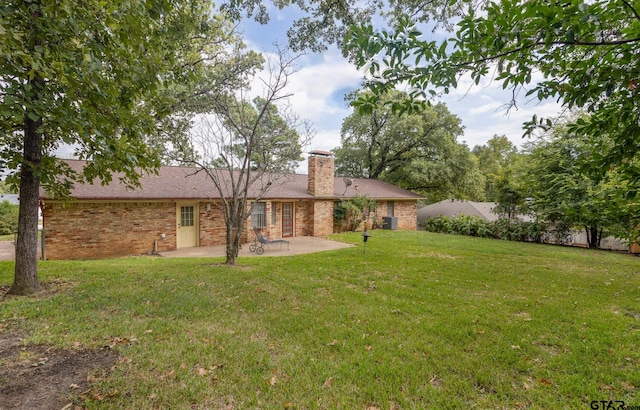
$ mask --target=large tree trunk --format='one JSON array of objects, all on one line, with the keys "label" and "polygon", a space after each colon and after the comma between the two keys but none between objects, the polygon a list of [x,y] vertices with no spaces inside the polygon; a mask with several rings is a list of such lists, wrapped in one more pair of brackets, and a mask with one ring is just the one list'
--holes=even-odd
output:
[{"label": "large tree trunk", "polygon": [[589,248],[600,248],[600,244],[601,230],[599,235],[598,227],[593,225],[591,226],[585,226],[586,231],[587,235],[588,244]]},{"label": "large tree trunk", "polygon": [[238,250],[237,242],[234,234],[228,234],[228,237],[226,245],[226,259],[225,264],[230,265],[236,265]]},{"label": "large tree trunk", "polygon": [[232,217],[227,225],[226,234],[227,234],[226,241],[226,259],[225,264],[230,265],[236,265],[238,253],[239,253],[240,240],[241,230],[241,226],[235,221],[236,217]]},{"label": "large tree trunk", "polygon": [[[18,235],[16,243],[14,285],[9,289],[9,294],[22,295],[27,295],[40,291],[40,286],[37,275],[37,245],[38,223],[39,195],[40,179],[39,175],[42,158],[42,135],[39,130],[42,125],[42,119],[35,121],[25,115],[23,161],[21,165],[20,176],[20,193]],[[42,79],[33,80],[36,86],[42,86]],[[39,88],[36,92],[42,92]]]}]

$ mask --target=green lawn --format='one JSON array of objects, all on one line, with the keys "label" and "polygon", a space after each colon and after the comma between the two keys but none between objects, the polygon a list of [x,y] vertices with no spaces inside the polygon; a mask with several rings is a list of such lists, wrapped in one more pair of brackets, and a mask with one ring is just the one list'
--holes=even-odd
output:
[{"label": "green lawn", "polygon": [[[6,328],[29,328],[29,343],[47,343],[68,349],[113,346],[121,357],[109,376],[97,382],[96,388],[104,394],[101,401],[90,399],[84,404],[90,408],[165,408],[306,409],[530,408],[535,409],[566,408],[588,409],[593,400],[624,400],[627,405],[640,405],[640,258],[616,253],[415,232],[374,231],[364,254],[359,233],[339,235],[336,239],[358,243],[359,247],[308,255],[240,259],[238,268],[220,266],[221,259],[168,259],[147,257],[85,262],[41,262],[40,279],[59,290],[53,296],[34,298],[6,298],[0,301],[0,323]],[[0,285],[11,285],[12,262],[0,263]]]}]

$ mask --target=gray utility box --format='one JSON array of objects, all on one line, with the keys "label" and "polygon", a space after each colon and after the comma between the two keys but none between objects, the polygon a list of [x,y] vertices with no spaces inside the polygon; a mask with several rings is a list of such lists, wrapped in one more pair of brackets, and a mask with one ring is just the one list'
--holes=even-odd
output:
[{"label": "gray utility box", "polygon": [[383,229],[392,230],[397,230],[398,224],[398,219],[399,218],[395,217],[386,216],[382,218],[383,220]]}]

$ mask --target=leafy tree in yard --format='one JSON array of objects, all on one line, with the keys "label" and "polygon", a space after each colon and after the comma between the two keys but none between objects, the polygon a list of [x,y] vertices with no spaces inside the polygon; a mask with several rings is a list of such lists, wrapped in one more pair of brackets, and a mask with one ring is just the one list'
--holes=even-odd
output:
[{"label": "leafy tree in yard", "polygon": [[4,181],[0,181],[0,193],[4,193],[15,194],[17,193],[17,190],[12,186]]},{"label": "leafy tree in yard", "polygon": [[626,237],[632,221],[628,218],[634,213],[629,213],[631,204],[624,198],[624,183],[616,172],[611,170],[603,174],[599,168],[590,160],[594,144],[591,138],[574,134],[566,127],[557,126],[550,138],[540,140],[530,146],[527,161],[529,165],[524,179],[533,201],[532,207],[538,217],[543,221],[569,227],[581,227],[587,235],[589,247],[595,248],[599,247],[601,238],[612,233],[619,235],[626,230]]},{"label": "leafy tree in yard", "polygon": [[[341,145],[334,150],[336,161],[336,174],[345,176],[378,179],[393,183],[407,189],[424,194],[433,202],[447,197],[470,198],[477,199],[481,194],[481,178],[467,146],[459,143],[455,139],[463,133],[459,118],[449,112],[444,104],[439,104],[429,107],[418,113],[400,116],[393,113],[383,102],[368,114],[355,112],[344,120],[341,133]],[[384,98],[395,100],[405,99],[406,94],[395,92]]]},{"label": "leafy tree in yard", "polygon": [[[392,0],[385,3],[375,0],[272,0],[273,5],[278,9],[291,8],[301,16],[295,20],[287,33],[291,49],[298,52],[306,50],[319,51],[325,51],[328,43],[342,47],[344,39],[352,25],[374,19],[381,19],[393,21],[403,16],[409,15],[422,22],[434,21],[439,23],[446,22],[449,18],[459,15],[462,10],[462,4],[441,0],[424,1],[416,0]],[[233,19],[237,21],[244,17],[251,18],[262,24],[266,24],[270,21],[270,17],[267,2],[260,0],[223,0],[220,7]]]},{"label": "leafy tree in yard", "polygon": [[[198,62],[205,53],[223,49],[228,39],[229,28],[212,19],[209,3],[203,0],[115,0],[107,2],[93,0],[77,1],[7,0],[0,7],[0,137],[0,167],[15,171],[10,181],[19,186],[21,198],[14,282],[9,293],[28,294],[38,291],[40,287],[37,275],[37,250],[38,196],[41,185],[54,195],[64,195],[75,180],[110,182],[115,171],[124,184],[135,186],[141,172],[152,171],[160,164],[158,151],[146,143],[158,135],[158,124],[171,114],[171,106],[160,91],[198,75]],[[76,175],[52,154],[62,144],[72,144],[79,158],[89,160],[82,175]]]},{"label": "leafy tree in yard", "polygon": [[0,235],[5,235],[12,234],[17,231],[18,223],[18,206],[10,203],[10,202],[5,200],[5,201],[0,202]]},{"label": "leafy tree in yard", "polygon": [[336,204],[334,211],[334,220],[341,228],[345,228],[349,231],[355,231],[361,227],[364,221],[366,228],[370,215],[371,211],[375,209],[376,201],[367,197],[366,195],[358,195],[352,198],[345,199]]},{"label": "leafy tree in yard", "polygon": [[[506,88],[512,90],[514,98],[521,92],[543,99],[552,98],[560,100],[567,108],[582,107],[592,114],[589,121],[578,121],[571,126],[576,135],[608,134],[614,144],[608,149],[594,154],[594,158],[603,164],[615,165],[628,182],[630,193],[634,194],[640,180],[638,170],[633,166],[640,148],[640,109],[639,82],[640,8],[637,2],[622,0],[606,0],[565,2],[504,0],[481,3],[481,10],[475,10],[476,2],[467,0],[468,10],[456,25],[455,35],[445,42],[422,40],[411,18],[401,19],[393,31],[375,32],[371,24],[353,30],[353,38],[347,42],[347,49],[354,52],[358,67],[368,67],[370,76],[368,87],[378,96],[384,96],[389,89],[406,82],[415,90],[414,100],[394,103],[396,109],[412,109],[419,100],[456,86],[460,75],[469,75],[477,84],[484,76],[491,75]],[[526,126],[532,131],[539,126],[548,127],[552,121],[534,117]],[[361,98],[357,105],[366,111],[375,106],[377,97]],[[541,75],[542,81],[534,82]]]},{"label": "leafy tree in yard", "polygon": [[477,159],[479,170],[485,178],[485,190],[486,200],[491,201],[498,201],[499,191],[500,187],[504,187],[504,184],[508,182],[508,175],[510,174],[512,164],[516,161],[518,154],[518,150],[506,136],[500,136],[494,135],[486,144],[475,146],[471,151]]},{"label": "leafy tree in yard", "polygon": [[[205,172],[221,198],[221,206],[226,226],[226,264],[235,265],[246,220],[251,214],[252,207],[278,182],[294,172],[297,162],[301,160],[302,148],[310,140],[312,133],[308,124],[297,117],[286,104],[289,95],[284,93],[290,76],[294,71],[295,58],[290,58],[286,52],[281,51],[268,62],[268,80],[263,81],[263,96],[250,99],[251,92],[249,83],[229,94],[212,95],[209,103],[214,110],[204,117],[200,129],[193,134],[190,142],[200,153],[199,157],[185,162],[194,164],[200,172]],[[248,197],[254,198],[253,204],[249,204]]]}]

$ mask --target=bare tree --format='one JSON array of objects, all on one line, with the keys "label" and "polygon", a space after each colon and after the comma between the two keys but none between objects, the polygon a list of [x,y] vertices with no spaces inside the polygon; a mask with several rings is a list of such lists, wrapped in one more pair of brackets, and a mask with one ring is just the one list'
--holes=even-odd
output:
[{"label": "bare tree", "polygon": [[202,117],[201,125],[191,134],[191,143],[200,154],[198,159],[191,161],[196,167],[198,172],[205,172],[220,196],[220,206],[226,225],[226,264],[235,265],[245,223],[254,207],[274,185],[286,181],[287,175],[294,173],[297,163],[302,160],[302,151],[311,139],[312,131],[308,122],[299,118],[288,103],[290,95],[285,90],[291,75],[296,72],[295,62],[299,56],[292,57],[285,51],[278,49],[277,53],[267,58],[266,78],[258,79],[262,89],[261,96],[250,98],[254,92],[248,84],[232,93],[223,94],[212,98],[213,112]]}]

